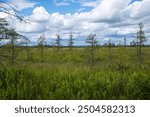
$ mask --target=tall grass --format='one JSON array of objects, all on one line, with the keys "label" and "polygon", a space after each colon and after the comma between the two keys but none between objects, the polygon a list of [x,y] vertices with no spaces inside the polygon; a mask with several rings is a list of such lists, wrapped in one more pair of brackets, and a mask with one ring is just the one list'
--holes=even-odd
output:
[{"label": "tall grass", "polygon": [[18,64],[12,66],[8,63],[3,67],[0,68],[0,99],[47,99],[65,99],[63,100],[72,99],[150,99],[150,70],[148,58],[149,54],[147,51],[145,52],[146,56],[143,64],[137,64],[136,59],[132,56],[135,52],[133,48],[126,48],[126,50],[118,48],[113,48],[112,59],[110,64],[107,58],[108,57],[106,52],[109,51],[105,48],[100,48],[97,52],[95,64],[91,66],[88,62],[88,57],[84,49],[73,49],[72,51],[68,51],[68,49],[64,49],[57,53],[54,53],[52,49],[48,49],[45,53],[46,57],[45,63],[40,63],[40,58],[37,53],[35,48],[33,48],[32,51],[34,55],[32,61],[24,61],[26,58],[24,49],[20,51],[18,58]]}]

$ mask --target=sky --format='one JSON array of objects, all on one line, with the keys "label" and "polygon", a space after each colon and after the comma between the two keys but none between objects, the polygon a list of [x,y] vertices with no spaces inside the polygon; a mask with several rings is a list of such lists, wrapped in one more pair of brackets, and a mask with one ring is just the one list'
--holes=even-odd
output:
[{"label": "sky", "polygon": [[[141,22],[144,24],[144,30],[148,39],[150,32],[150,14],[149,10],[150,6],[150,0],[3,0],[15,5],[19,15],[23,17],[27,22],[21,22],[14,17],[10,16],[0,13],[0,17],[6,17],[10,23],[11,27],[20,33],[26,36],[35,43],[41,35],[44,35],[46,39],[47,43],[51,44],[55,41],[57,32],[63,40],[62,44],[66,45],[69,37],[70,32],[72,32],[73,36],[76,45],[85,45],[85,40],[90,33],[96,34],[96,37],[100,44],[102,44],[111,40],[113,42],[117,44],[120,43],[122,44],[125,37],[127,38],[127,42],[128,44],[134,39],[133,36],[136,36],[136,32],[138,31],[138,23]],[[149,40],[145,43],[150,44]]]}]

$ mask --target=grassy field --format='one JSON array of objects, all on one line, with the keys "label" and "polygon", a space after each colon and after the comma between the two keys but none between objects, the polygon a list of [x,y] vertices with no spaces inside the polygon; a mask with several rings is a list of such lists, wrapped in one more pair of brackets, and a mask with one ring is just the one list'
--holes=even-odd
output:
[{"label": "grassy field", "polygon": [[[27,57],[27,48],[15,48],[15,57],[16,63],[14,64],[3,58],[1,58],[0,71],[0,99],[64,99],[91,99],[142,99],[150,99],[150,49],[149,47],[142,48],[142,62],[139,62],[137,56],[135,47],[111,47],[113,48],[99,47],[95,52],[94,57],[94,61],[91,61],[91,54],[87,48],[73,48],[71,51],[67,48],[63,48],[59,51],[52,48],[45,48],[44,53],[43,64],[41,61],[41,54],[39,48],[29,48],[29,57]],[[9,49],[4,48],[0,48],[1,55],[2,54],[10,55]]]}]

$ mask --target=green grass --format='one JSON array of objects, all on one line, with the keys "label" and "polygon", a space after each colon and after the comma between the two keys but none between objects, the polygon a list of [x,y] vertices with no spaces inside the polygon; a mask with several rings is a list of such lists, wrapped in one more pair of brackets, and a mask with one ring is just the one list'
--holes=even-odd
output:
[{"label": "green grass", "polygon": [[[119,47],[111,49],[111,56],[108,48],[99,48],[95,53],[95,59],[94,63],[91,63],[90,54],[87,49],[83,48],[76,48],[70,51],[66,48],[58,52],[50,48],[46,48],[44,54],[44,63],[41,63],[40,54],[38,48],[30,48],[32,55],[32,59],[27,60],[27,57],[25,49],[16,48],[17,53],[16,58],[17,64],[11,64],[8,60],[3,60],[4,67],[0,66],[0,99],[63,99],[91,99],[150,99],[150,63],[149,59],[150,55],[150,48],[143,48],[143,60],[142,64],[139,64],[136,57],[136,48],[130,48],[128,47],[124,48]],[[4,49],[3,53],[7,54],[8,50]]]}]

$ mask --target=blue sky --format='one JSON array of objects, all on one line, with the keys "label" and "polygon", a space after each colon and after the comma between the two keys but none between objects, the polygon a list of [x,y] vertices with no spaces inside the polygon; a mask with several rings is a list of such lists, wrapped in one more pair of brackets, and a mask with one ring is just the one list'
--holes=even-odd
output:
[{"label": "blue sky", "polygon": [[149,11],[150,5],[150,0],[6,0],[18,6],[18,12],[22,17],[23,15],[25,19],[30,22],[29,24],[23,23],[18,22],[20,21],[7,19],[12,23],[14,28],[19,32],[29,37],[31,40],[36,42],[39,37],[44,34],[48,42],[53,42],[56,37],[56,34],[59,33],[62,39],[67,40],[69,36],[70,32],[72,32],[76,41],[77,45],[85,44],[84,41],[89,33],[94,33],[97,35],[97,39],[101,42],[108,42],[110,39],[117,43],[123,41],[124,37],[127,37],[128,43],[133,40],[132,36],[135,35],[138,29],[138,23],[143,21],[144,25],[144,30],[149,37],[150,31],[150,15]]},{"label": "blue sky", "polygon": [[[43,6],[49,13],[58,12],[62,14],[69,13],[74,13],[78,11],[80,9],[82,9],[82,11],[86,12],[90,11],[93,7],[94,6],[82,6],[82,3],[84,3],[79,1],[83,1],[88,2],[95,1],[97,0],[78,0],[75,2],[70,2],[73,0],[66,0],[66,2],[64,1],[62,0],[26,0],[30,2],[36,3],[36,5],[34,7],[26,9],[24,9],[21,11],[19,12],[22,13],[24,15],[31,15],[34,8],[38,6]],[[138,1],[142,1],[140,0],[133,0],[129,3],[132,4],[134,2]],[[59,3],[65,3],[63,4],[65,5],[61,4],[63,5],[60,4],[59,6]],[[7,0],[10,1],[12,0]],[[65,4],[66,3],[66,5]]]},{"label": "blue sky", "polygon": [[[34,8],[38,6],[42,6],[50,13],[58,12],[62,14],[70,13],[74,13],[81,9],[82,9],[82,11],[86,12],[87,10],[87,12],[91,10],[93,7],[89,6],[86,7],[82,6],[81,2],[71,2],[71,0],[67,0],[67,2],[64,2],[62,1],[64,0],[40,0],[42,1],[38,0],[40,1],[34,0],[28,0],[29,2],[33,2],[37,4],[32,8],[25,9],[20,12],[21,13],[24,15],[31,15]],[[88,2],[88,1],[92,1],[90,0],[84,0]],[[65,6],[65,3],[67,4]],[[64,6],[63,4],[63,3],[64,3]]]}]

